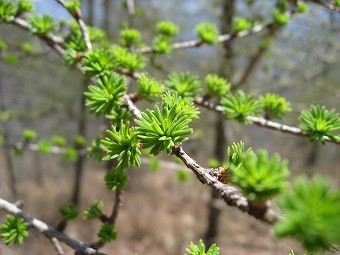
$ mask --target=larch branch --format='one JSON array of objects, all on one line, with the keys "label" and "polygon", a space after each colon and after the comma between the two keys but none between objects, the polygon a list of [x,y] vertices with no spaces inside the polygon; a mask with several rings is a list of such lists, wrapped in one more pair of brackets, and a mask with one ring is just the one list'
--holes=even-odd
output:
[{"label": "larch branch", "polygon": [[113,207],[112,212],[110,216],[108,224],[109,222],[111,225],[115,225],[117,217],[118,217],[119,210],[122,204],[122,197],[123,191],[119,189],[117,189],[115,193],[115,201]]},{"label": "larch branch", "polygon": [[[245,117],[253,123],[253,124],[264,128],[273,130],[297,136],[304,137],[309,137],[309,134],[296,127],[294,127],[268,120],[262,117],[250,116]],[[203,97],[198,97],[193,100],[195,104],[199,105],[211,110],[221,113],[223,113],[223,106],[217,105],[207,100],[206,99],[205,101]],[[333,140],[329,137],[328,136],[324,136],[324,140],[327,142],[336,144],[340,144],[340,141]]]},{"label": "larch branch", "polygon": [[[118,216],[119,210],[121,206],[122,202],[122,197],[123,191],[118,189],[115,192],[115,200],[110,217],[109,216],[105,222],[106,222],[114,226],[116,222],[116,220]],[[89,246],[97,250],[106,244],[100,240],[96,242],[95,242],[92,244]]]},{"label": "larch branch", "polygon": [[[65,52],[65,51],[62,46],[64,43],[64,42],[63,38],[53,35],[40,35],[38,37],[47,43],[50,47],[56,51],[59,55],[64,56]],[[20,18],[16,17],[12,17],[9,22],[15,25],[28,32],[35,33],[36,31],[28,22]]]},{"label": "larch branch", "polygon": [[4,199],[0,198],[0,209],[1,209],[9,213],[20,217],[24,219],[29,225],[37,230],[43,234],[48,238],[55,238],[60,241],[64,243],[76,251],[81,254],[92,255],[106,255],[103,253],[101,253],[90,247],[84,243],[78,240],[74,239],[63,233],[58,231],[44,222],[32,217],[24,212],[14,204]]},{"label": "larch branch", "polygon": [[[253,207],[249,204],[247,199],[236,187],[219,182],[216,177],[212,175],[210,169],[204,168],[198,164],[188,155],[186,154],[181,145],[173,147],[173,154],[177,156],[190,170],[194,172],[198,179],[204,184],[206,184],[215,190],[228,205],[236,207],[242,211],[247,213],[252,216],[269,224],[272,224],[279,220],[281,216],[269,209],[263,211]],[[69,246],[86,254],[99,254],[96,250],[91,248],[77,240],[71,239],[63,233],[58,232],[44,223],[33,218],[21,212],[21,210],[8,202],[0,199],[0,209],[5,202],[8,212],[19,215],[47,236],[54,236],[59,240],[69,245]],[[274,130],[299,136],[308,136],[308,134],[297,128],[284,125],[258,117],[248,116],[247,119],[252,121],[255,125]],[[255,25],[252,29],[235,33],[220,35],[217,42],[223,42],[243,37],[260,32],[272,26],[272,24],[266,25]],[[62,47],[63,39],[53,36],[39,37],[42,39],[61,55],[65,55]],[[124,105],[133,115],[137,119],[141,119],[141,112],[132,101],[127,94],[122,99]],[[195,98],[194,102],[209,109],[222,113],[223,107],[212,103],[201,98]],[[188,42],[175,43],[173,46],[174,49],[182,49],[201,46],[203,44],[201,40],[186,41]],[[32,32],[33,28],[25,21],[18,18],[12,18],[12,23],[28,31]],[[150,53],[154,52],[154,48],[145,48],[143,49],[137,49],[136,52],[141,53]],[[340,142],[336,142],[325,136],[325,141],[340,144]],[[132,74],[124,74],[135,78],[139,76],[137,72]],[[87,42],[86,30],[82,30],[85,42]],[[89,51],[92,46],[87,45]],[[56,0],[59,2],[65,2],[61,0]],[[12,211],[7,208],[12,207]],[[78,22],[79,18],[75,17]],[[78,68],[82,72],[82,68]]]},{"label": "larch branch", "polygon": [[265,210],[254,207],[249,204],[247,199],[236,187],[229,185],[221,183],[218,179],[211,174],[211,169],[207,169],[202,167],[185,152],[180,144],[178,144],[173,147],[172,153],[182,161],[189,169],[193,171],[197,178],[202,184],[206,184],[219,194],[221,197],[228,205],[236,207],[242,211],[245,212],[254,217],[269,224],[273,224],[279,220],[281,216],[272,210],[267,208]]},{"label": "larch branch", "polygon": [[[254,34],[258,33],[264,30],[270,26],[272,24],[266,25],[258,24],[248,30],[226,34],[221,35],[217,38],[219,43],[228,41],[233,40],[237,38],[241,38]],[[190,48],[197,47],[204,45],[200,39],[196,39],[198,40],[193,40],[182,42],[178,42],[173,44],[172,47],[174,50]],[[148,48],[144,48],[136,49],[135,52],[144,54],[149,53],[154,53],[155,49],[152,47],[146,47]]]},{"label": "larch branch", "polygon": [[82,17],[80,9],[75,12],[72,12],[67,9],[65,5],[65,1],[63,0],[56,0],[58,3],[62,5],[65,9],[69,11],[70,15],[71,14],[78,24],[80,28],[87,50],[88,51],[92,51],[92,45],[88,31],[87,26],[83,20]]}]

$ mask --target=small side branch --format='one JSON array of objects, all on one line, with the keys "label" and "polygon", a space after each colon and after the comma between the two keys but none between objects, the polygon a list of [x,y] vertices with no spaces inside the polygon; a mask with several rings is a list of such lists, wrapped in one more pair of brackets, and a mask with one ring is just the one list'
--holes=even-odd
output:
[{"label": "small side branch", "polygon": [[123,191],[118,189],[115,193],[115,202],[112,211],[111,215],[108,222],[109,223],[112,225],[115,225],[117,217],[118,217],[119,210],[122,204],[122,197]]},{"label": "small side branch", "polygon": [[126,95],[122,98],[124,106],[132,113],[135,118],[140,119],[141,119],[141,113],[140,111],[132,101],[128,95]]},{"label": "small side branch", "polygon": [[58,231],[44,222],[32,217],[24,212],[14,204],[7,201],[1,198],[0,199],[0,209],[1,209],[11,214],[16,215],[24,219],[29,225],[37,230],[50,239],[55,238],[60,241],[64,243],[73,249],[79,254],[94,255],[105,255],[104,253],[100,253],[79,240],[73,239],[67,235],[63,233]]},{"label": "small side branch", "polygon": [[[273,130],[297,136],[303,137],[307,137],[310,135],[309,134],[296,127],[294,127],[268,120],[262,117],[248,116],[247,117],[248,120],[252,121],[253,124],[264,128]],[[198,97],[193,100],[195,104],[199,105],[216,112],[223,113],[223,107],[219,105],[216,105],[209,101],[205,100],[201,97]],[[326,136],[325,135],[324,140],[327,142],[336,144],[340,144],[340,141],[336,141]]]},{"label": "small side branch", "polygon": [[[90,38],[87,27],[85,23],[82,18],[81,12],[82,11],[78,10],[75,12],[68,12],[71,14],[78,24],[80,28],[86,47],[88,51],[92,51],[92,46]],[[67,10],[66,6],[65,5],[65,1],[63,0],[55,0],[60,4]]]},{"label": "small side branch", "polygon": [[[39,38],[46,42],[50,47],[56,51],[59,55],[64,56],[65,52],[65,51],[62,46],[64,45],[64,41],[63,38],[53,35],[45,35],[43,36],[39,36]],[[17,26],[26,31],[33,33],[35,33],[35,29],[26,21],[20,18],[16,17],[12,17],[10,20],[10,21],[12,24]]]},{"label": "small side branch", "polygon": [[[254,34],[258,33],[268,28],[271,24],[267,25],[257,25],[252,28],[248,30],[226,34],[220,35],[218,38],[218,42],[220,43],[232,40],[239,38],[241,38]],[[179,42],[175,43],[172,45],[174,50],[190,48],[197,47],[199,47],[203,45],[201,40],[197,39],[198,40],[192,40],[183,42]],[[135,51],[138,53],[146,54],[147,53],[153,53],[155,52],[154,48],[150,47],[145,48],[137,49]]]},{"label": "small side branch", "polygon": [[[298,128],[286,125],[271,121],[261,117],[249,116],[246,118],[254,123],[255,125],[269,129],[270,129],[284,133],[286,133],[302,137],[309,137],[309,134],[305,132]],[[340,141],[337,141],[333,140],[327,136],[323,137],[326,142],[337,144],[339,145]]]},{"label": "small side branch", "polygon": [[[116,222],[116,220],[118,216],[119,210],[121,206],[122,202],[122,197],[123,191],[118,189],[115,193],[115,200],[110,217],[106,218],[107,219],[103,222],[106,222],[114,226]],[[104,246],[105,243],[100,240],[90,245],[90,247],[91,247],[97,250],[103,246]]]},{"label": "small side branch", "polygon": [[55,250],[58,255],[63,255],[65,254],[61,246],[60,245],[58,240],[54,237],[53,237],[51,238],[50,239],[50,240]]}]

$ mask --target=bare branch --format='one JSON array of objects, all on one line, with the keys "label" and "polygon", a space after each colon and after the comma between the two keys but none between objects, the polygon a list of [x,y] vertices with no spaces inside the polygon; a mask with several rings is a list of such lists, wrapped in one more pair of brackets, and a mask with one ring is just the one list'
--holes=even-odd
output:
[{"label": "bare branch", "polygon": [[76,251],[81,254],[92,255],[106,255],[99,252],[80,241],[72,238],[67,235],[63,233],[58,231],[44,222],[32,217],[25,213],[14,204],[7,201],[1,198],[0,199],[0,209],[4,210],[11,214],[16,215],[24,219],[29,225],[37,230],[43,234],[48,238],[55,238],[64,243]]},{"label": "bare branch", "polygon": [[214,104],[214,103],[208,100],[206,100],[202,97],[196,97],[198,98],[194,98],[193,101],[196,104],[202,106],[208,109],[212,110],[216,112],[223,113],[223,109],[224,110],[223,106]]}]

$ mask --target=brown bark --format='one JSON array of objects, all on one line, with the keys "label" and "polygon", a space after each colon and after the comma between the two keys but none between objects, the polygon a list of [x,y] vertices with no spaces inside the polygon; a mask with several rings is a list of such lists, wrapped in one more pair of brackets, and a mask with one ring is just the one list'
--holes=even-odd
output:
[{"label": "brown bark", "polygon": [[[11,193],[11,195],[15,198],[17,197],[16,178],[15,172],[13,164],[13,159],[11,153],[11,149],[9,146],[8,148],[4,147],[3,150],[6,166],[6,168],[9,180],[9,186]],[[0,65],[0,112],[5,112],[7,109],[5,102],[5,98],[3,90],[2,75],[1,62]],[[5,144],[10,144],[10,130],[8,126],[8,120],[7,119],[2,122],[2,129],[3,139]],[[1,50],[0,53],[1,55]]]},{"label": "brown bark", "polygon": [[[205,242],[209,248],[215,242],[218,235],[218,231],[219,219],[221,212],[220,208],[217,207],[215,201],[221,197],[216,191],[212,190],[210,200],[208,207],[208,224],[207,229],[205,235]],[[223,115],[216,115],[215,134],[215,141],[214,156],[218,161],[222,162],[225,157],[226,145],[227,143],[225,133],[225,127]],[[221,19],[221,33],[230,33],[232,29],[232,21],[234,14],[235,10],[234,9],[235,5],[234,0],[224,0],[222,8],[223,8]],[[228,79],[230,79],[232,64],[232,45],[231,41],[225,41],[223,44],[224,52],[224,56],[222,60],[221,67],[220,75]]]},{"label": "brown bark", "polygon": [[[78,153],[77,158],[75,164],[75,173],[73,189],[72,197],[71,202],[76,205],[78,205],[80,200],[81,187],[81,183],[84,169],[85,157],[83,153],[82,152],[84,148],[85,147],[81,146],[76,148]],[[79,109],[79,114],[78,121],[77,134],[82,136],[85,137],[86,135],[86,115],[85,96],[82,92],[81,95]],[[85,88],[88,83],[87,81],[83,81],[82,88]]]}]

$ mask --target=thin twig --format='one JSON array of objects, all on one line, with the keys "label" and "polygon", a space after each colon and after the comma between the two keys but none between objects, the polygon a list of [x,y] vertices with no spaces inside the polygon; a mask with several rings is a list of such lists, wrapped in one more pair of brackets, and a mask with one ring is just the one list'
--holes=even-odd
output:
[{"label": "thin twig", "polygon": [[53,237],[64,243],[76,251],[81,254],[92,255],[104,255],[104,253],[101,253],[90,247],[84,243],[78,240],[74,239],[63,233],[58,231],[44,222],[32,217],[25,213],[14,204],[4,199],[0,198],[0,209],[1,209],[11,214],[16,215],[24,219],[29,225],[37,230],[43,234],[48,238]]},{"label": "thin twig", "polygon": [[[82,18],[81,11],[79,10],[75,11],[77,12],[73,12],[69,11],[70,15],[71,14],[78,24],[80,28],[87,50],[88,51],[92,51],[92,45],[90,39],[90,38],[87,27],[85,23]],[[66,6],[65,5],[65,1],[63,0],[55,0],[60,4],[67,10]]]},{"label": "thin twig", "polygon": [[[309,137],[309,134],[296,127],[293,127],[275,122],[266,119],[262,117],[250,116],[246,118],[251,121],[252,121],[252,123],[258,126],[277,131],[284,133],[286,133],[302,137]],[[324,135],[323,139],[327,142],[336,144],[340,144],[340,141],[333,140],[329,137]]]},{"label": "thin twig", "polygon": [[[220,35],[217,40],[219,43],[228,41],[233,40],[238,38],[242,38],[250,35],[258,33],[266,29],[271,26],[271,24],[265,25],[259,24],[255,26],[248,30]],[[182,42],[178,42],[173,44],[172,47],[173,50],[183,49],[197,47],[204,45],[200,39],[196,39],[198,40],[193,40]],[[155,49],[152,47],[148,47],[144,48],[136,49],[135,52],[144,54],[149,53],[154,53]]]},{"label": "thin twig", "polygon": [[[27,31],[32,33],[36,33],[36,29],[31,26],[28,22],[20,18],[16,17],[12,16],[9,21],[14,24],[22,28]],[[63,45],[64,43],[64,42],[63,38],[53,35],[47,35],[43,37],[45,37],[50,40],[57,44]]]},{"label": "thin twig", "polygon": [[58,255],[63,255],[65,254],[57,239],[55,237],[51,237],[53,238],[50,238],[50,240],[52,244]]},{"label": "thin twig", "polygon": [[[65,52],[65,51],[62,46],[64,43],[64,42],[63,38],[53,35],[40,35],[38,37],[47,43],[50,47],[56,51],[59,55],[64,56]],[[31,26],[28,22],[20,18],[16,17],[11,17],[10,22],[11,23],[21,28],[26,31],[30,32],[31,33],[35,33],[36,31],[36,29]]]},{"label": "thin twig", "polygon": [[118,189],[117,189],[115,193],[115,202],[113,206],[112,213],[109,219],[109,221],[108,223],[112,224],[110,225],[115,225],[116,221],[119,211],[120,208],[122,203],[122,197],[123,191]]},{"label": "thin twig", "polygon": [[[115,200],[110,217],[107,219],[107,223],[108,223],[114,226],[116,222],[117,217],[122,203],[122,197],[123,191],[118,189],[117,189],[115,193]],[[100,240],[92,244],[89,246],[97,250],[102,247],[105,243]]]},{"label": "thin twig", "polygon": [[[264,128],[273,130],[297,136],[304,137],[309,137],[309,134],[296,127],[294,127],[282,124],[272,121],[266,119],[262,117],[251,116],[247,116],[246,118],[256,125]],[[198,105],[202,106],[208,109],[218,112],[223,113],[223,106],[213,104],[212,102],[206,100],[205,101],[203,97],[199,97],[194,99],[194,103]],[[336,144],[340,144],[340,141],[336,141],[327,136],[324,136],[323,139],[327,142]]]}]

